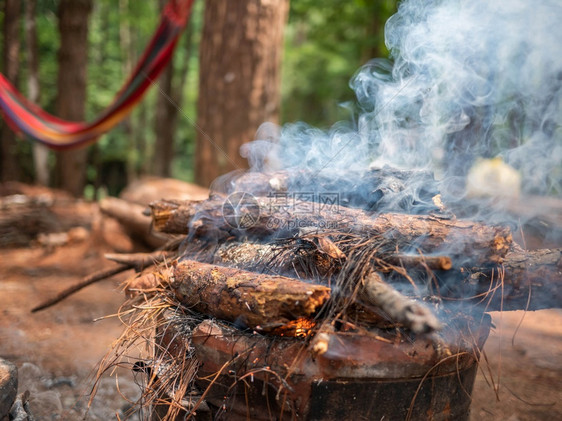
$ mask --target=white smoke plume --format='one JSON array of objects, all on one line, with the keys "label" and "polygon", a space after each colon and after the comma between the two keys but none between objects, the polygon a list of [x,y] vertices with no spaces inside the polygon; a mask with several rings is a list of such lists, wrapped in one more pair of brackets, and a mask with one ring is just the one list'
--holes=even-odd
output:
[{"label": "white smoke plume", "polygon": [[[385,27],[386,43],[392,55],[392,61],[378,59],[364,65],[351,80],[351,87],[355,90],[360,110],[357,120],[351,123],[338,123],[328,133],[300,123],[283,126],[278,143],[266,160],[284,168],[305,168],[319,171],[328,170],[366,169],[371,165],[381,166],[387,164],[404,169],[430,169],[442,178],[464,178],[476,157],[500,157],[521,173],[524,187],[529,193],[558,194],[562,193],[562,24],[562,2],[558,0],[529,1],[525,0],[453,0],[445,1],[407,0],[400,4],[398,12],[390,18]],[[252,144],[245,147],[245,156],[251,156]],[[260,143],[261,163],[265,144]]]}]

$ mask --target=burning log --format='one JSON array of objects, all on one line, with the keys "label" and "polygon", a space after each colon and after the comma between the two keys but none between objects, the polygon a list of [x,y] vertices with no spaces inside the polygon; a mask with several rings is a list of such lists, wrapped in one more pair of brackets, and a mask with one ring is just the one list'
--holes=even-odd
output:
[{"label": "burning log", "polygon": [[[340,269],[346,258],[345,253],[327,237],[313,238],[319,241],[312,241],[308,238],[299,237],[290,244],[268,244],[248,242],[229,242],[219,245],[212,258],[212,263],[260,272],[272,272],[297,277],[309,275],[303,270],[298,269],[300,265],[305,263],[307,257],[309,266],[312,261],[318,274],[327,276],[331,273],[326,270],[326,266]],[[449,256],[437,256],[394,254],[390,254],[382,260],[373,261],[377,271],[390,272],[396,268],[409,268],[444,271],[452,270],[452,262]],[[317,257],[320,253],[323,258],[321,262]],[[307,244],[295,244],[306,240]],[[306,246],[312,244],[311,248]],[[332,270],[332,274],[337,272]]]},{"label": "burning log", "polygon": [[295,273],[290,268],[291,263],[289,259],[282,259],[281,267],[277,264],[278,258],[283,254],[283,249],[275,245],[247,242],[239,242],[230,242],[219,245],[212,257],[212,263],[215,264],[253,271],[267,273],[271,273],[287,275]]},{"label": "burning log", "polygon": [[279,276],[267,275],[186,260],[178,264],[174,269],[172,286],[178,299],[187,307],[204,314],[230,321],[240,323],[251,328],[267,331],[274,329],[300,317],[312,316],[330,298],[330,289],[325,286],[303,282],[295,279]]},{"label": "burning log", "polygon": [[[289,244],[267,244],[247,242],[230,242],[222,244],[217,248],[213,256],[212,263],[264,273],[270,273],[284,275],[295,278],[303,278],[317,280],[328,283],[331,276],[338,273],[341,268],[341,263],[344,258],[342,253],[338,255],[334,253],[329,253],[332,249],[325,247],[329,240],[325,240],[311,247],[307,244],[297,244],[293,242]],[[338,251],[337,246],[333,245]]]},{"label": "burning log", "polygon": [[298,202],[288,206],[273,202],[265,198],[256,198],[252,223],[245,229],[239,229],[231,224],[223,215],[224,198],[213,197],[203,202],[158,201],[150,205],[155,229],[166,233],[185,234],[189,233],[197,237],[211,236],[218,241],[223,241],[232,236],[236,237],[245,236],[260,238],[274,237],[281,235],[290,236],[303,227],[314,227],[323,232],[350,233],[369,238],[378,236],[385,240],[395,242],[399,253],[417,249],[421,254],[432,254],[447,250],[456,268],[469,264],[473,266],[501,263],[512,243],[512,237],[509,229],[504,227],[492,227],[477,222],[449,219],[426,215],[412,215],[388,213],[371,216],[361,210],[341,207],[335,209],[308,202]]}]

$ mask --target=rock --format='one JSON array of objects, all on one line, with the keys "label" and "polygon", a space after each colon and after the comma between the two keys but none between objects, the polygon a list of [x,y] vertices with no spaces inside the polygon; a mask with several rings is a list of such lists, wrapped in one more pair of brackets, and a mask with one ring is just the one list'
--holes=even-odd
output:
[{"label": "rock", "polygon": [[4,359],[0,358],[0,419],[4,419],[8,414],[16,398],[18,385],[17,374],[17,367],[12,363]]}]

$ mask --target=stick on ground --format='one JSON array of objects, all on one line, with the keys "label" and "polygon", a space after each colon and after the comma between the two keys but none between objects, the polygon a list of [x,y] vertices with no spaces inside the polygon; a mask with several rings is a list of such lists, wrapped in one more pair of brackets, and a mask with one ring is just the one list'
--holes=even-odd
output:
[{"label": "stick on ground", "polygon": [[132,269],[132,267],[128,265],[120,265],[113,268],[99,271],[85,278],[79,283],[73,285],[57,294],[54,298],[50,299],[35,307],[30,311],[33,313],[46,309],[60,302],[73,294],[90,285],[99,281],[110,277],[127,270]]}]

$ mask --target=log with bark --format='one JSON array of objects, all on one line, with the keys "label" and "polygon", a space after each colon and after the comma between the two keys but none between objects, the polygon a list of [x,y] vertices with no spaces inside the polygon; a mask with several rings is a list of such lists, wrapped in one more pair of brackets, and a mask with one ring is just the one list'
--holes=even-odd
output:
[{"label": "log with bark", "polygon": [[482,268],[473,268],[461,282],[457,279],[455,283],[459,288],[454,291],[457,300],[469,300],[473,302],[477,302],[488,311],[497,310],[536,310],[548,308],[562,308],[562,249],[543,249],[534,251],[514,250],[507,254],[502,265],[493,270]]},{"label": "log with bark", "polygon": [[266,173],[260,172],[241,172],[230,174],[213,185],[215,191],[225,194],[236,192],[247,192],[257,196],[280,195],[287,195],[293,198],[311,197],[320,202],[324,199],[336,197],[342,206],[356,207],[370,211],[390,210],[417,214],[441,211],[432,200],[439,192],[438,186],[431,172],[418,170],[399,170],[386,166],[365,171],[352,170],[321,172],[308,170],[278,171]]},{"label": "log with bark", "polygon": [[48,194],[49,190],[45,189],[29,194],[16,194],[0,197],[0,247],[27,246],[41,235],[65,233],[79,227],[89,231],[92,225],[92,206],[82,201],[70,198],[57,196],[56,192]]},{"label": "log with bark", "polygon": [[267,332],[299,318],[313,316],[330,297],[330,289],[326,286],[305,282],[290,278],[279,276],[259,274],[238,269],[224,267],[186,260],[178,264],[173,271],[171,286],[180,302],[188,308],[207,315],[238,323],[244,326]]},{"label": "log with bark", "polygon": [[[363,211],[339,206],[324,206],[311,202],[280,203],[268,198],[256,198],[251,211],[254,222],[245,229],[239,229],[228,221],[223,213],[225,197],[215,196],[204,202],[180,201],[158,201],[150,205],[155,230],[168,233],[188,234],[193,237],[212,238],[219,242],[232,237],[248,237],[273,240],[278,236],[288,237],[293,236],[304,227],[312,227],[325,232],[350,233],[367,238],[379,237],[384,241],[393,243],[398,252],[406,253],[415,250],[423,254],[444,253],[451,257],[453,267],[472,266],[484,266],[501,262],[512,245],[512,238],[509,228],[488,226],[478,222],[459,220],[427,215],[414,215],[387,213],[371,216]],[[259,213],[254,210],[259,208]]]},{"label": "log with bark", "polygon": [[153,232],[151,225],[152,221],[149,216],[144,215],[145,206],[134,203],[124,200],[112,197],[108,197],[100,201],[99,205],[102,213],[117,220],[125,229],[130,236],[139,240],[153,248],[158,248],[165,244],[168,240],[167,236]]}]

